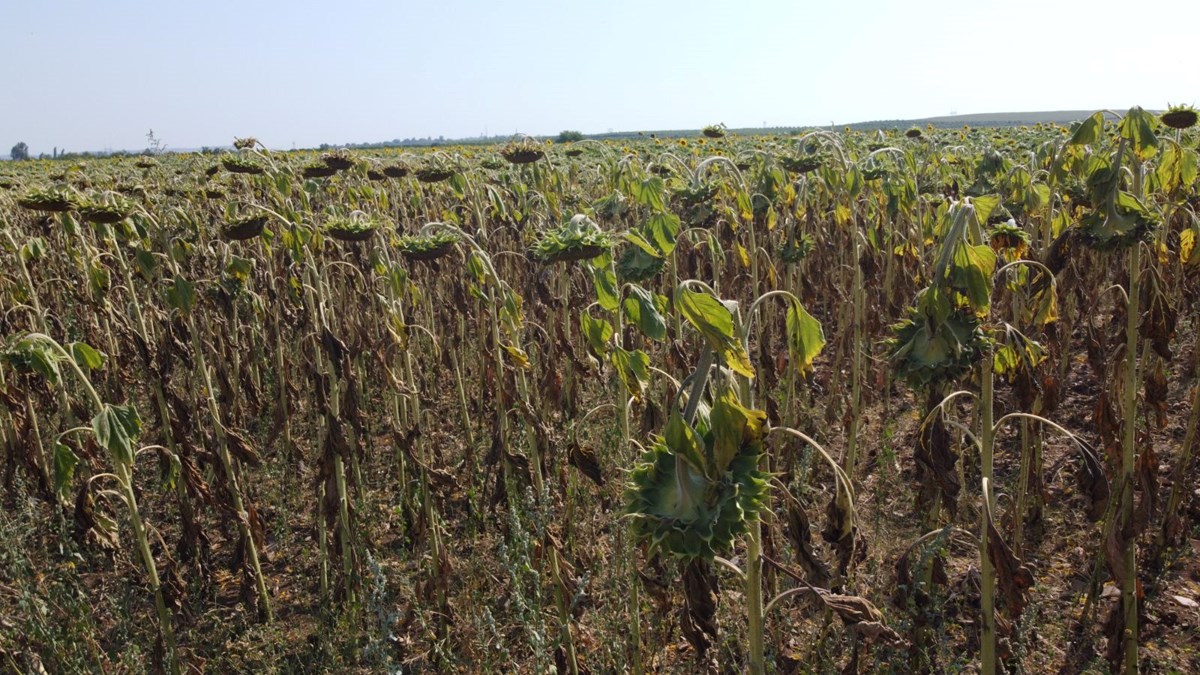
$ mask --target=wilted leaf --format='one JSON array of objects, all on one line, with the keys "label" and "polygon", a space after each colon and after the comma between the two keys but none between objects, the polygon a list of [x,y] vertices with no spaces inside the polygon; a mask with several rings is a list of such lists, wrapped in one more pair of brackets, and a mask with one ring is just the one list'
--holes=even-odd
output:
[{"label": "wilted leaf", "polygon": [[596,319],[586,312],[580,314],[580,323],[581,331],[595,355],[602,355],[606,352],[608,343],[614,333],[612,325],[604,319]]},{"label": "wilted leaf", "polygon": [[678,409],[674,409],[663,432],[665,445],[678,457],[683,457],[699,471],[707,473],[709,462],[705,455],[704,446],[693,429],[682,417]]},{"label": "wilted leaf", "polygon": [[180,276],[176,275],[173,280],[171,285],[167,288],[166,294],[168,304],[186,317],[191,312],[195,304],[195,289],[193,284],[184,279]]},{"label": "wilted leaf", "polygon": [[662,178],[657,176],[652,176],[644,180],[630,180],[627,186],[630,194],[637,203],[657,211],[665,211],[664,194],[665,183]]},{"label": "wilted leaf", "polygon": [[611,254],[606,252],[588,263],[592,276],[598,303],[602,308],[608,311],[617,311],[620,304],[615,271],[612,269]]},{"label": "wilted leaf", "polygon": [[624,233],[624,238],[629,242],[648,255],[655,257],[659,257],[661,255],[654,245],[639,233],[632,231]]},{"label": "wilted leaf", "polygon": [[1000,204],[1002,200],[1000,196],[995,194],[976,196],[971,200],[971,204],[974,208],[975,216],[976,221],[981,224],[986,224],[991,215]]},{"label": "wilted leaf", "polygon": [[1042,328],[1058,320],[1057,297],[1057,288],[1052,278],[1050,283],[1037,286],[1030,296],[1026,308],[1026,320],[1035,327]]},{"label": "wilted leaf", "polygon": [[45,255],[46,249],[45,242],[39,237],[31,237],[21,248],[19,254],[22,260],[26,263],[42,259]]},{"label": "wilted leaf", "polygon": [[803,376],[811,371],[815,359],[821,352],[825,344],[825,339],[821,325],[817,320],[808,313],[802,305],[797,302],[791,302],[788,307],[786,314],[786,328],[788,339],[788,346],[790,357],[798,372]]},{"label": "wilted leaf", "polygon": [[1194,184],[1198,174],[1197,155],[1195,151],[1183,148],[1173,143],[1167,143],[1164,147],[1155,172],[1156,178],[1163,192],[1171,196],[1181,190],[1185,190]]},{"label": "wilted leaf", "polygon": [[253,270],[253,260],[235,255],[231,257],[225,268],[225,273],[232,278],[243,283],[248,280]]},{"label": "wilted leaf", "polygon": [[1104,112],[1098,111],[1079,124],[1068,143],[1071,145],[1088,145],[1095,144],[1101,137],[1104,126]]},{"label": "wilted leaf", "polygon": [[1133,194],[1118,190],[1109,207],[1094,211],[1084,218],[1082,229],[1091,245],[1102,250],[1128,247],[1140,241],[1152,229],[1158,225],[1159,219]]},{"label": "wilted leaf", "polygon": [[529,370],[531,366],[528,356],[523,350],[510,344],[502,344],[501,346],[507,354],[512,365],[523,370]]},{"label": "wilted leaf", "polygon": [[158,267],[158,262],[154,255],[149,251],[138,249],[135,253],[134,259],[141,275],[147,280],[152,280],[154,273]]},{"label": "wilted leaf", "polygon": [[748,269],[751,267],[751,262],[750,255],[746,248],[742,246],[739,242],[734,242],[735,250],[739,263],[741,264],[743,268]]},{"label": "wilted leaf", "polygon": [[98,443],[108,450],[114,461],[129,466],[133,465],[134,453],[133,443],[140,433],[141,421],[135,409],[131,405],[120,406],[105,404],[102,409],[92,420],[92,427]]},{"label": "wilted leaf", "polygon": [[594,450],[580,446],[577,442],[571,445],[568,455],[568,463],[578,469],[590,480],[599,487],[604,487],[605,481],[598,459]]},{"label": "wilted leaf", "polygon": [[685,637],[696,652],[698,659],[703,659],[712,642],[717,639],[718,629],[716,610],[718,585],[709,562],[699,559],[693,559],[684,564],[682,576],[683,580],[684,610],[681,614],[681,629]]},{"label": "wilted leaf", "polygon": [[735,372],[749,378],[754,378],[754,370],[747,352],[735,333],[732,313],[720,300],[706,293],[694,292],[682,287],[677,292],[676,300],[683,317],[699,331],[710,348],[721,356],[726,365]]},{"label": "wilted leaf", "polygon": [[1129,110],[1119,125],[1119,131],[1121,138],[1125,139],[1138,158],[1143,161],[1150,159],[1156,154],[1158,143],[1153,128],[1157,121],[1154,116],[1140,107],[1135,107]]},{"label": "wilted leaf", "polygon": [[478,253],[472,252],[467,261],[467,270],[470,275],[476,284],[483,285],[486,279],[485,266]]},{"label": "wilted leaf", "polygon": [[75,469],[79,462],[79,458],[72,448],[60,442],[56,442],[54,449],[54,478],[55,490],[61,499],[65,499],[70,490],[72,480],[74,476]]},{"label": "wilted leaf", "polygon": [[57,352],[43,341],[26,337],[19,340],[11,347],[0,354],[0,358],[19,371],[33,371],[45,378],[51,385],[57,385],[61,379],[61,372],[58,364],[59,356]]},{"label": "wilted leaf", "polygon": [[102,368],[106,359],[106,355],[96,350],[85,343],[81,342],[74,342],[69,344],[67,350],[79,366],[86,371],[95,370]]},{"label": "wilted leaf", "polygon": [[88,276],[89,288],[95,298],[99,298],[105,295],[111,289],[111,274],[108,268],[101,264],[94,261],[88,264]]},{"label": "wilted leaf", "polygon": [[1029,589],[1033,586],[1034,580],[1031,572],[1012,551],[996,528],[989,509],[986,515],[988,544],[987,549],[988,556],[993,565],[1000,599],[1010,620],[1015,621],[1019,618],[1025,606]]},{"label": "wilted leaf", "polygon": [[643,334],[656,341],[663,341],[666,337],[666,324],[664,319],[657,309],[655,299],[652,293],[636,285],[630,285],[630,295],[623,301],[625,314],[632,324],[637,325]]},{"label": "wilted leaf", "polygon": [[74,517],[74,529],[75,537],[81,544],[93,546],[106,550],[115,550],[119,544],[117,525],[115,520],[102,513],[97,512],[95,499],[90,481],[83,484],[75,502]]},{"label": "wilted leaf", "polygon": [[995,350],[993,360],[993,368],[996,375],[1003,377],[1011,383],[1019,373],[1030,375],[1037,366],[1047,358],[1047,351],[1041,344],[1029,338],[1015,329],[1008,327],[1005,334],[1003,343]]},{"label": "wilted leaf", "polygon": [[761,439],[766,421],[766,412],[749,409],[742,406],[731,389],[726,389],[715,401],[710,414],[709,424],[713,439],[712,448],[712,471],[709,476],[716,479],[723,475],[735,457],[740,453],[743,446],[758,443]]},{"label": "wilted leaf", "polygon": [[231,429],[226,429],[225,433],[227,448],[234,459],[242,464],[252,467],[259,467],[263,464],[260,456],[251,443],[243,434]]},{"label": "wilted leaf", "polygon": [[522,297],[518,294],[506,288],[503,293],[503,301],[500,310],[500,316],[503,321],[503,325],[511,332],[515,335],[521,327],[523,323],[523,314],[522,310],[523,302]]},{"label": "wilted leaf", "polygon": [[621,380],[630,394],[637,401],[641,401],[645,388],[649,381],[649,356],[641,350],[630,351],[614,346],[610,356],[611,361],[616,369]]},{"label": "wilted leaf", "polygon": [[670,256],[676,247],[676,238],[680,230],[681,224],[679,218],[673,214],[667,213],[656,213],[649,218],[645,224],[644,229],[649,239],[655,246],[662,257]]},{"label": "wilted leaf", "polygon": [[792,545],[798,561],[811,583],[818,586],[828,586],[832,579],[832,575],[827,565],[817,557],[812,548],[812,541],[810,520],[801,503],[794,499],[789,502],[786,514],[787,527],[785,531]]},{"label": "wilted leaf", "polygon": [[953,257],[953,264],[948,274],[951,286],[965,297],[972,309],[980,316],[985,316],[989,308],[992,288],[991,278],[996,266],[996,255],[989,245],[971,245],[963,242],[956,245]]}]

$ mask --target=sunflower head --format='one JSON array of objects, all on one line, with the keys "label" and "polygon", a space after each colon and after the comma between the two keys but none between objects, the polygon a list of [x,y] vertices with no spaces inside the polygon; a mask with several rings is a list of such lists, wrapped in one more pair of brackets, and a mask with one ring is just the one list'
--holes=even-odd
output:
[{"label": "sunflower head", "polygon": [[1160,117],[1163,124],[1171,128],[1180,130],[1190,128],[1196,125],[1200,116],[1195,108],[1187,105],[1169,106],[1168,111],[1163,113]]},{"label": "sunflower head", "polygon": [[759,470],[767,413],[742,407],[733,391],[728,389],[709,406],[699,406],[694,426],[683,420],[678,411],[673,413],[661,438],[657,438],[634,469],[626,495],[626,513],[633,517],[635,533],[653,547],[683,560],[709,559],[726,552],[763,508],[767,497],[767,475]]}]

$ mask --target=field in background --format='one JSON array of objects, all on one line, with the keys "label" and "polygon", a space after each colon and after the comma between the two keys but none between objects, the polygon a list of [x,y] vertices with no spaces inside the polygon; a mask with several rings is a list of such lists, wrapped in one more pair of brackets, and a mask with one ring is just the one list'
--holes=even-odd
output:
[{"label": "field in background", "polygon": [[1136,107],[1120,119],[1083,113],[1079,123],[746,135],[715,126],[694,137],[551,142],[524,138],[489,146],[270,153],[252,138],[225,152],[0,164],[0,668],[17,672],[636,672],[960,672],[1108,672],[1135,658],[1148,673],[1200,669],[1200,527],[1195,456],[1197,406],[1197,136]]}]

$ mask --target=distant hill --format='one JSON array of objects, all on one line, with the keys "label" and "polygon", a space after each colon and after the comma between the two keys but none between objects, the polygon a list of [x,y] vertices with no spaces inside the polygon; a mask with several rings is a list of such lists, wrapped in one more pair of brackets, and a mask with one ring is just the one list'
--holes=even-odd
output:
[{"label": "distant hill", "polygon": [[1093,114],[1095,110],[1075,110],[1073,111],[1051,111],[996,113],[986,113],[925,118],[915,121],[920,123],[947,124],[975,124],[991,126],[1018,124],[1032,124],[1049,122],[1063,124],[1082,120]]},{"label": "distant hill", "polygon": [[930,125],[943,128],[952,128],[967,125],[981,127],[1002,127],[1032,125],[1040,123],[1052,123],[1065,125],[1088,118],[1095,110],[1073,110],[1071,111],[1043,111],[969,114],[933,117],[904,120],[882,120],[853,123],[845,126],[859,130],[896,127],[901,128]]},{"label": "distant hill", "polygon": [[[766,134],[789,135],[816,128],[849,129],[861,131],[880,129],[905,129],[915,126],[923,127],[927,125],[943,128],[956,128],[968,125],[975,127],[1008,127],[1050,122],[1065,125],[1085,119],[1096,111],[1090,110],[1072,111],[1046,111],[972,114],[910,119],[878,120],[827,125],[732,128],[728,132],[743,136]],[[364,149],[391,147],[419,147],[453,145],[489,145],[503,143],[510,139],[507,135],[456,139],[411,139],[348,144],[344,147]],[[586,139],[615,141],[640,138],[693,138],[701,135],[700,129],[659,129],[636,131],[616,131],[583,135]],[[555,135],[537,135],[538,140],[554,139]],[[318,148],[324,150],[328,145]]]},{"label": "distant hill", "polygon": [[[1032,125],[1040,123],[1053,123],[1065,125],[1082,120],[1093,114],[1095,110],[1075,110],[1071,111],[1043,111],[969,114],[910,119],[875,120],[828,125],[731,128],[730,132],[741,135],[770,134],[789,134],[815,128],[830,128],[836,130],[847,128],[859,131],[882,129],[906,129],[914,126],[923,127],[927,125],[942,128],[957,128],[966,125],[977,127],[1007,127]],[[701,131],[694,130],[659,130],[635,132],[625,131],[586,135],[587,138],[615,140],[642,137],[678,138],[699,136]]]}]

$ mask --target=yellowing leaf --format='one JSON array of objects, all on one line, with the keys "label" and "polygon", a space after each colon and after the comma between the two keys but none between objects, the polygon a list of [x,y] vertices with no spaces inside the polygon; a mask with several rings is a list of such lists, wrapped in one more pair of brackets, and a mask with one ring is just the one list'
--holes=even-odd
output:
[{"label": "yellowing leaf", "polygon": [[719,396],[712,409],[709,422],[713,437],[712,453],[713,471],[712,478],[718,478],[724,474],[743,446],[754,444],[760,441],[767,416],[764,411],[747,409],[741,405],[730,388]]},{"label": "yellowing leaf", "polygon": [[737,242],[735,242],[735,250],[738,257],[739,261],[744,268],[750,268],[751,262],[747,249]]},{"label": "yellowing leaf", "polygon": [[749,195],[743,192],[739,192],[736,197],[736,201],[740,216],[743,221],[750,223],[753,221],[753,208],[752,201]]},{"label": "yellowing leaf", "polygon": [[847,226],[851,223],[852,217],[852,212],[849,206],[840,203],[836,205],[834,212],[835,222],[841,226]]},{"label": "yellowing leaf", "polygon": [[503,303],[500,310],[500,316],[503,320],[503,324],[514,336],[518,334],[523,322],[523,316],[522,309],[523,301],[520,295],[510,290],[505,289],[503,295]]},{"label": "yellowing leaf", "polygon": [[585,311],[580,316],[581,331],[591,348],[597,355],[604,354],[607,348],[607,344],[614,334],[613,326],[605,319],[595,319]]},{"label": "yellowing leaf", "polygon": [[645,388],[649,380],[649,356],[641,350],[629,351],[620,347],[614,346],[610,356],[610,360],[630,395],[638,402],[642,400]]},{"label": "yellowing leaf", "polygon": [[1000,195],[984,195],[976,197],[971,201],[975,211],[975,217],[979,223],[986,223],[991,214],[1001,202]]},{"label": "yellowing leaf", "polygon": [[732,313],[720,300],[708,294],[681,288],[677,292],[676,301],[682,316],[700,332],[710,349],[717,353],[732,371],[749,378],[753,378],[755,373],[746,350],[735,332]]},{"label": "yellowing leaf", "polygon": [[508,355],[510,360],[514,366],[524,370],[529,370],[531,366],[528,356],[524,351],[517,347],[507,344],[501,344],[503,348]]},{"label": "yellowing leaf", "polygon": [[963,295],[977,315],[982,316],[986,314],[990,305],[991,287],[991,279],[996,263],[996,253],[987,245],[971,245],[964,242],[956,245],[953,256],[952,266],[947,275],[952,288]]},{"label": "yellowing leaf", "polygon": [[1057,305],[1057,295],[1055,285],[1051,283],[1043,287],[1032,295],[1029,321],[1035,326],[1039,328],[1058,320]]},{"label": "yellowing leaf", "polygon": [[1155,247],[1157,254],[1158,261],[1160,266],[1168,266],[1170,259],[1170,251],[1164,243],[1156,243]]},{"label": "yellowing leaf", "polygon": [[1200,262],[1200,256],[1195,255],[1196,248],[1197,234],[1195,229],[1190,228],[1183,230],[1180,234],[1180,259],[1182,264],[1189,265],[1195,265]]},{"label": "yellowing leaf", "polygon": [[820,323],[813,317],[797,302],[791,302],[788,307],[786,315],[786,327],[789,353],[792,361],[800,374],[804,375],[811,371],[815,359],[822,350],[825,344],[825,339]]}]

